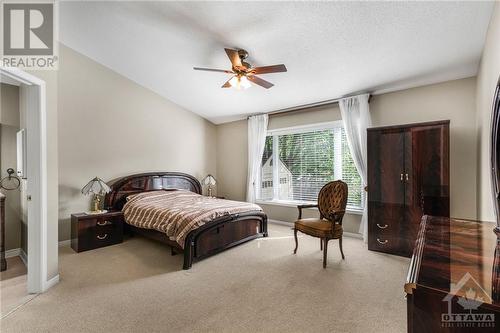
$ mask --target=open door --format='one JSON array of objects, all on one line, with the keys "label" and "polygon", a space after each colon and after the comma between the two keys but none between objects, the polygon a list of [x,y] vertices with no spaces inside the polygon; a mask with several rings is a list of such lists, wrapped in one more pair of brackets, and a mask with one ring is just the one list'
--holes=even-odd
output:
[{"label": "open door", "polygon": [[27,287],[29,293],[38,293],[43,292],[58,281],[58,275],[48,281],[47,274],[47,250],[49,245],[47,239],[47,141],[46,118],[46,93],[45,82],[34,76],[15,68],[0,67],[0,73],[20,83],[20,106],[22,117],[22,126],[25,130],[26,148],[26,159],[23,172],[25,173],[23,180],[25,187],[21,201],[26,206],[27,220],[27,264],[28,268]]}]

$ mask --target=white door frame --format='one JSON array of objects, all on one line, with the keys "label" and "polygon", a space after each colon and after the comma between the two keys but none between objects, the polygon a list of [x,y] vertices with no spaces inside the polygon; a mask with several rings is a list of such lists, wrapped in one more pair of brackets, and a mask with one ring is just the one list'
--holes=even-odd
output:
[{"label": "white door frame", "polygon": [[27,151],[27,177],[29,181],[26,194],[32,198],[28,202],[28,270],[27,287],[29,293],[39,293],[43,292],[59,281],[57,277],[47,280],[47,223],[48,219],[47,198],[47,135],[46,112],[46,82],[17,68],[0,66],[0,73],[23,84],[38,89],[33,93],[29,93],[30,105],[35,105],[36,112],[32,112],[31,107],[26,113]]}]

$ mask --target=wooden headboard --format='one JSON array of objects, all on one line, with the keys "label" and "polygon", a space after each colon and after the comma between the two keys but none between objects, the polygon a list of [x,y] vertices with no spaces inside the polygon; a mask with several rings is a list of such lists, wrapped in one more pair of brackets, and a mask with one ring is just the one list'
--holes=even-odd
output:
[{"label": "wooden headboard", "polygon": [[185,189],[196,193],[201,194],[202,190],[200,182],[194,177],[187,174],[175,172],[152,172],[150,173],[146,173],[136,174],[116,179],[107,183],[111,188],[111,192],[106,195],[104,202],[104,208],[111,210],[121,210],[126,201],[126,197],[130,195],[148,191],[167,189]]}]

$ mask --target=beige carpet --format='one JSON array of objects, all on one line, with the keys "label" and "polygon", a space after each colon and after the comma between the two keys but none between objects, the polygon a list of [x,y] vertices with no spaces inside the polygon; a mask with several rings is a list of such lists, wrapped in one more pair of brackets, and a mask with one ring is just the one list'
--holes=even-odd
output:
[{"label": "beige carpet", "polygon": [[0,273],[0,318],[9,315],[9,313],[15,310],[38,295],[27,293],[27,270],[25,265],[19,256],[15,257],[7,258],[7,270]]},{"label": "beige carpet", "polygon": [[60,248],[60,283],[45,294],[38,296],[3,319],[1,325],[2,333],[13,332],[399,332],[406,332],[406,310],[403,289],[408,259],[367,251],[364,243],[358,239],[344,238],[345,261],[341,261],[337,241],[329,242],[329,266],[323,270],[318,239],[303,236],[299,240],[298,255],[292,255],[293,240],[290,228],[270,224],[270,238],[255,240],[195,264],[190,271],[182,271],[182,256],[171,256],[169,247],[138,237],[128,240],[119,245],[77,254],[69,248]]}]

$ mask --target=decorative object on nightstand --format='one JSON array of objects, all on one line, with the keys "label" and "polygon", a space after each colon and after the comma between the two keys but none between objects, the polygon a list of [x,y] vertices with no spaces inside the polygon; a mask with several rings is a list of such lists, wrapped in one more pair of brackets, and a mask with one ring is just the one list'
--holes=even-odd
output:
[{"label": "decorative object on nightstand", "polygon": [[102,196],[111,191],[110,187],[101,179],[97,177],[88,182],[81,190],[82,194],[86,195],[93,194],[94,196],[92,204],[92,210],[87,214],[99,214],[108,212],[100,209],[101,197]]},{"label": "decorative object on nightstand", "polygon": [[71,215],[71,247],[77,252],[85,251],[116,244],[123,242],[123,213],[120,211],[108,211],[108,212],[97,214],[96,213],[92,214],[80,213]]},{"label": "decorative object on nightstand", "polygon": [[207,191],[208,196],[212,197],[212,186],[215,186],[217,182],[217,181],[213,175],[209,174],[202,180],[202,184],[208,186]]}]

